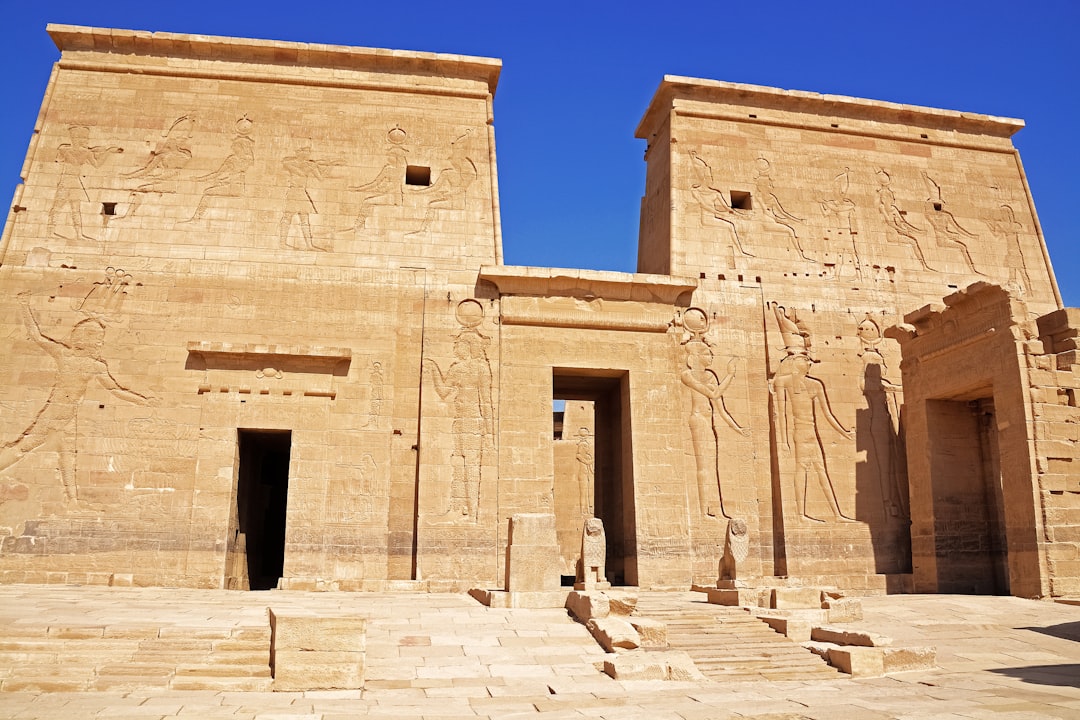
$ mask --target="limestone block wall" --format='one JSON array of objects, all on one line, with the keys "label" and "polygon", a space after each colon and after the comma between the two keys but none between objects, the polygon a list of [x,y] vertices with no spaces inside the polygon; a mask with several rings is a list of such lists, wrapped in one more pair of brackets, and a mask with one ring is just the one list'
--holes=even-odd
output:
[{"label": "limestone block wall", "polygon": [[[917,522],[908,506],[901,409],[905,398],[899,371],[899,347],[882,332],[912,310],[976,281],[996,281],[1024,300],[1032,317],[1059,307],[1060,301],[1018,155],[1009,138],[1024,125],[1021,121],[863,100],[667,76],[639,126],[637,136],[649,142],[639,259],[641,272],[669,272],[723,285],[754,284],[760,294],[765,342],[756,348],[754,363],[763,369],[769,389],[769,433],[779,573],[855,581],[869,573],[902,574],[909,570],[908,525]],[[653,200],[659,188],[669,188],[669,203]],[[694,301],[708,296],[704,283]]]},{"label": "limestone block wall", "polygon": [[[0,245],[1,333],[6,345],[0,356],[0,575],[4,580],[248,586],[243,556],[253,545],[237,497],[243,482],[243,436],[285,439],[287,491],[284,522],[284,586],[358,589],[415,576],[416,545],[446,546],[445,531],[417,525],[417,472],[436,495],[451,481],[434,468],[454,458],[455,347],[463,331],[491,338],[491,299],[474,299],[477,267],[501,259],[490,108],[499,62],[454,56],[52,26],[50,31],[61,50]],[[424,519],[436,502],[425,492],[418,495]],[[484,553],[495,554],[493,519]],[[432,575],[445,578],[457,568],[437,566]]]}]

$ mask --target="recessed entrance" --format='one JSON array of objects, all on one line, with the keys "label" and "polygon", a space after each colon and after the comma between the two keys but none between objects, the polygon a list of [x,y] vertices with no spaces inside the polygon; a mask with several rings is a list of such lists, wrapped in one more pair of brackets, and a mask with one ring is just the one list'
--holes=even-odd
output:
[{"label": "recessed entrance", "polygon": [[228,566],[226,570],[226,587],[237,589],[265,590],[275,588],[283,574],[287,498],[291,443],[291,431],[239,429],[235,501],[229,537],[230,543]]},{"label": "recessed entrance", "polygon": [[1002,481],[997,437],[998,433],[993,400],[987,398],[975,400],[929,400],[926,405],[928,438],[930,443],[937,591],[942,593],[1009,594],[1009,582]]},{"label": "recessed entrance", "polygon": [[580,550],[581,529],[585,518],[594,516],[603,520],[607,542],[607,571],[610,582],[619,585],[637,585],[636,530],[628,378],[626,371],[554,368],[553,373],[553,401],[565,401],[561,429],[561,440],[556,440],[555,452],[560,453],[559,443],[564,444],[563,457],[556,457],[555,508],[557,527],[562,528],[560,543],[571,573]]}]

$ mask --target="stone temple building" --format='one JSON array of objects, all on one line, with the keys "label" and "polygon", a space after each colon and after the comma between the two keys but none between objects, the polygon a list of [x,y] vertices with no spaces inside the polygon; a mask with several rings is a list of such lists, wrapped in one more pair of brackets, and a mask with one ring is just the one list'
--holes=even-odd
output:
[{"label": "stone temple building", "polygon": [[1080,365],[1076,357],[1079,316],[1062,303],[1012,134],[1024,125],[1012,119],[682,77],[664,77],[636,130],[646,149],[637,274],[503,265],[492,107],[500,61],[452,55],[50,25],[61,56],[52,74],[0,245],[0,581],[236,588],[455,590],[503,584],[509,519],[520,512],[554,514],[559,547],[550,558],[566,581],[575,574],[584,520],[603,520],[609,581],[650,588],[716,586],[721,567],[747,585],[789,582],[841,586],[851,593],[960,592],[1047,596],[1080,595]]}]

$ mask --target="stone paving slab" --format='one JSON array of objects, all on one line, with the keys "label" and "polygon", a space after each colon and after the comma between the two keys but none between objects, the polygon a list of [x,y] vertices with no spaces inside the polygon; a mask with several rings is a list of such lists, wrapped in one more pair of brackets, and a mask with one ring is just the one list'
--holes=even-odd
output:
[{"label": "stone paving slab", "polygon": [[[192,634],[210,634],[212,628],[245,628],[266,622],[266,607],[330,614],[355,613],[368,618],[369,681],[364,691],[272,692],[180,691],[149,687],[111,691],[45,692],[0,692],[0,717],[15,719],[126,718],[185,718],[245,720],[329,720],[359,717],[504,718],[636,718],[685,720],[728,718],[849,720],[971,718],[1080,718],[1080,607],[1007,597],[895,596],[864,598],[864,620],[843,627],[889,635],[900,645],[936,645],[939,668],[882,678],[768,682],[619,682],[602,675],[595,665],[606,657],[584,629],[560,611],[486,609],[465,595],[437,594],[260,592],[53,586],[0,586],[0,637],[31,634],[43,627],[67,634],[90,628],[132,628],[136,636],[151,627],[200,628]],[[0,678],[9,668],[0,659]]]}]

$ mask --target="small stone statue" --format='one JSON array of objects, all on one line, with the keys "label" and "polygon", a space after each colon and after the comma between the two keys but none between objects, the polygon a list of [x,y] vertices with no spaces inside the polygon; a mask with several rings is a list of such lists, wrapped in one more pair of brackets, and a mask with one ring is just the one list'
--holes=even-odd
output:
[{"label": "small stone statue", "polygon": [[738,518],[732,518],[728,523],[725,547],[719,565],[719,581],[733,583],[738,580],[738,565],[747,559],[749,552],[749,541],[748,528],[745,520]]},{"label": "small stone statue", "polygon": [[575,590],[601,590],[610,588],[610,584],[606,579],[606,537],[602,520],[593,517],[586,520],[583,527],[580,564]]}]

